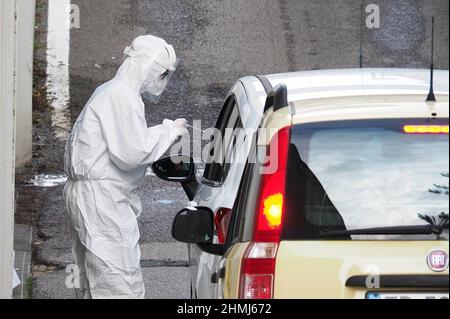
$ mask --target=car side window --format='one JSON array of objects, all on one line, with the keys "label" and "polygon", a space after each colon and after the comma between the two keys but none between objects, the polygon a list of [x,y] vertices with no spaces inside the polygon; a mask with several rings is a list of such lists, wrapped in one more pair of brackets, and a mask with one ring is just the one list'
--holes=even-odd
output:
[{"label": "car side window", "polygon": [[[249,194],[258,188],[251,187],[252,179],[254,176],[256,164],[255,165],[256,157],[256,138],[252,137],[253,141],[247,162],[243,174],[235,202],[232,211],[232,216],[229,225],[227,235],[226,243],[230,245],[241,240],[242,234],[244,227],[245,219],[250,215],[246,208],[247,206],[248,197],[255,194]],[[254,197],[252,201],[255,201]]]},{"label": "car side window", "polygon": [[207,184],[219,185],[224,181],[224,177],[228,173],[225,166],[227,153],[230,147],[233,143],[233,139],[226,135],[228,133],[233,130],[240,121],[238,108],[234,96],[232,96],[226,101],[224,106],[221,111],[215,128],[220,132],[221,138],[216,137],[211,140],[213,146],[210,150],[209,158],[205,166],[205,169],[203,177],[203,182]]},{"label": "car side window", "polygon": [[226,137],[229,141],[226,150],[224,160],[222,176],[222,181],[226,180],[231,166],[231,164],[236,156],[236,152],[238,151],[239,144],[238,144],[240,136],[238,135],[243,133],[243,124],[239,116],[233,128],[228,128],[227,136]]}]

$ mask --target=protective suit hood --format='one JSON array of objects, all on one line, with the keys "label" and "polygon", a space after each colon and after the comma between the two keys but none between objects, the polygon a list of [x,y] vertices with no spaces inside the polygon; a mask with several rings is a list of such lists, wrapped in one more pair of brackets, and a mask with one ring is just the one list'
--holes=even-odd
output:
[{"label": "protective suit hood", "polygon": [[130,46],[126,48],[124,52],[125,56],[125,60],[119,70],[117,76],[138,92],[146,96],[152,102],[157,103],[165,90],[170,79],[177,67],[177,60],[174,48],[164,40],[154,36],[148,35],[136,38]]}]

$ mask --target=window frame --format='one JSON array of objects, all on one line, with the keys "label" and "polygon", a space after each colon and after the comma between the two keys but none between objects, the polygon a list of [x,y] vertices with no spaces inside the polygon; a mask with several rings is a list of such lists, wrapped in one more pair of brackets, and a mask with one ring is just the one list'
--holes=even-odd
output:
[{"label": "window frame", "polygon": [[[218,119],[216,123],[215,128],[221,132],[222,136],[227,128],[233,127],[233,130],[238,122],[242,123],[242,119],[240,113],[237,99],[235,95],[231,94],[226,100],[220,112]],[[211,154],[208,159],[208,163],[205,166],[205,171],[202,177],[201,183],[208,186],[213,187],[220,187],[225,181],[228,174],[224,175],[224,169],[225,167],[224,162],[220,163],[212,162],[211,158]],[[229,150],[229,147],[232,143],[232,139],[230,139],[227,145],[221,145],[224,151],[223,154],[224,154],[223,159],[225,162],[225,157]],[[227,174],[229,170],[228,166],[228,169]],[[236,115],[235,117],[232,115]]]},{"label": "window frame", "polygon": [[251,148],[249,154],[243,173],[236,199],[232,209],[232,215],[228,229],[225,245],[230,247],[237,243],[244,241],[250,241],[252,236],[253,227],[248,228],[247,222],[252,223],[255,213],[254,208],[256,207],[254,203],[259,192],[259,174],[255,174],[259,167],[256,161],[257,139],[257,135],[256,131],[252,137]]}]

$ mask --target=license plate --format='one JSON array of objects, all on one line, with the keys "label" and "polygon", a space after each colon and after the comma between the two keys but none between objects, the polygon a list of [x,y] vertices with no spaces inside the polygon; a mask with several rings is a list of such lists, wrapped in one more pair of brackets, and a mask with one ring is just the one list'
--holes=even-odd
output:
[{"label": "license plate", "polygon": [[378,293],[372,292],[374,293],[368,293],[367,295],[367,299],[377,299],[381,300],[386,299],[384,300],[391,299],[445,299],[449,299],[449,293],[437,293],[433,292],[427,293]]}]

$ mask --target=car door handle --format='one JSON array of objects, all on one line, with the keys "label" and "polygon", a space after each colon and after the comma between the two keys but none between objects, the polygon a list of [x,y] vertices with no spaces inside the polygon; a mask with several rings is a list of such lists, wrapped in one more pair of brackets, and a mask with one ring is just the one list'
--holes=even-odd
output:
[{"label": "car door handle", "polygon": [[220,279],[225,279],[226,272],[226,268],[222,268],[217,272],[213,273],[211,279],[211,283],[216,284],[218,284]]}]

